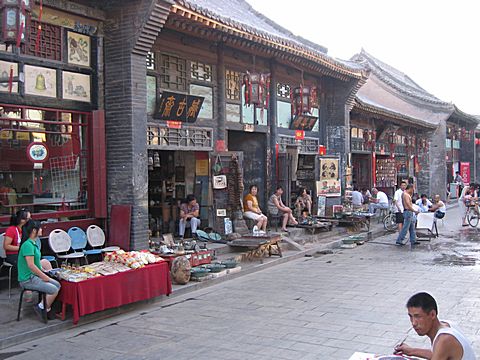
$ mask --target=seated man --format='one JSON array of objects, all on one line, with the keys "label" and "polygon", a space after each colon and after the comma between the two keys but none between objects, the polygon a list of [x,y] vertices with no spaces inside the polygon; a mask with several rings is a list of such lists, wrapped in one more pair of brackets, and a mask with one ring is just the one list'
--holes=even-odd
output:
[{"label": "seated man", "polygon": [[370,198],[369,211],[369,213],[375,213],[377,208],[378,209],[388,209],[389,205],[388,199],[387,195],[383,192],[378,190],[377,188],[373,188],[372,191],[372,198]]},{"label": "seated man", "polygon": [[279,215],[283,216],[282,228],[281,231],[288,232],[286,227],[289,221],[294,225],[297,225],[298,223],[294,217],[291,209],[283,204],[281,197],[283,193],[283,188],[278,185],[275,191],[271,196],[268,202],[268,210],[271,215]]},{"label": "seated man", "polygon": [[432,349],[413,348],[404,343],[397,345],[394,350],[395,354],[400,354],[410,356],[414,356],[427,359],[464,360],[475,360],[475,355],[471,344],[462,332],[450,322],[446,321],[440,321],[438,318],[438,308],[435,300],[430,294],[422,292],[414,295],[409,299],[406,305],[412,326],[419,336],[429,336],[432,345]]},{"label": "seated man", "polygon": [[428,212],[430,207],[432,206],[432,203],[428,199],[426,194],[422,194],[420,198],[415,203],[419,208],[419,212],[424,213],[424,212]]},{"label": "seated man", "polygon": [[258,192],[258,187],[255,185],[251,185],[249,192],[244,198],[244,217],[253,220],[257,222],[256,226],[260,231],[266,232],[266,229],[268,220],[267,216],[264,215],[259,207],[258,201],[256,196]]},{"label": "seated man", "polygon": [[359,191],[357,187],[354,187],[352,194],[351,192],[352,200],[352,204],[353,210],[358,210],[362,209],[363,203],[364,203],[364,199],[363,194]]},{"label": "seated man", "polygon": [[434,201],[433,205],[429,208],[429,211],[434,213],[435,218],[440,219],[441,219],[445,216],[446,210],[446,206],[440,198],[440,194],[439,196],[438,194],[434,196]]},{"label": "seated man", "polygon": [[189,194],[184,202],[180,205],[179,234],[180,238],[183,239],[187,225],[187,222],[190,222],[192,236],[196,236],[196,231],[201,222],[198,218],[199,214],[199,205],[194,195],[193,194]]}]

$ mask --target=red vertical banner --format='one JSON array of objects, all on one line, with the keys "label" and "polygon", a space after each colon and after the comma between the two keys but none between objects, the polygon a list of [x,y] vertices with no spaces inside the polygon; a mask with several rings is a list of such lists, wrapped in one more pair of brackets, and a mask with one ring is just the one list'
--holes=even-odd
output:
[{"label": "red vertical banner", "polygon": [[374,152],[372,152],[372,177],[373,187],[376,187],[376,153]]},{"label": "red vertical banner", "polygon": [[460,174],[465,184],[469,184],[470,182],[470,163],[468,162],[461,162],[460,165]]}]

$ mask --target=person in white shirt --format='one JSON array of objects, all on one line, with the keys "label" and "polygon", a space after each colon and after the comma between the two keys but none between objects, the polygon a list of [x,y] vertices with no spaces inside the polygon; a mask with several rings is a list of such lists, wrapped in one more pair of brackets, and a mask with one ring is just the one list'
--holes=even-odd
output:
[{"label": "person in white shirt", "polygon": [[424,213],[429,211],[429,209],[432,205],[432,202],[429,200],[428,199],[426,194],[422,194],[420,198],[415,203],[419,208],[419,212],[420,212]]},{"label": "person in white shirt", "polygon": [[371,213],[375,213],[377,208],[378,209],[388,209],[389,205],[388,199],[387,195],[383,192],[373,187],[372,192],[373,197],[371,199],[370,197],[369,212]]},{"label": "person in white shirt", "polygon": [[467,192],[470,191],[470,188],[474,189],[475,185],[476,184],[472,183],[462,188],[460,196],[458,199],[458,203],[459,207],[462,217],[462,226],[468,226],[468,224],[466,220],[466,210],[465,197]]},{"label": "person in white shirt", "polygon": [[404,218],[403,214],[404,208],[402,198],[403,192],[404,192],[407,185],[406,181],[402,181],[400,185],[400,188],[395,192],[393,200],[393,204],[395,205],[395,209],[396,223],[398,226],[399,230],[401,230],[403,226]]},{"label": "person in white shirt", "polygon": [[476,360],[475,354],[470,342],[457,326],[449,321],[442,321],[438,319],[438,308],[435,299],[428,293],[422,292],[414,295],[409,299],[406,306],[412,326],[419,336],[427,336],[431,339],[432,349],[413,348],[402,342],[394,348],[394,353],[408,356],[412,356],[429,359],[468,360]]},{"label": "person in white shirt", "polygon": [[363,202],[363,194],[359,191],[357,187],[354,187],[354,191],[353,189],[351,196],[352,196],[352,205],[354,210],[358,210],[362,208]]},{"label": "person in white shirt", "polygon": [[441,200],[440,195],[436,194],[434,197],[434,203],[431,208],[430,206],[429,212],[434,212],[434,216],[438,219],[442,219],[445,216],[446,212],[446,207],[445,203]]}]

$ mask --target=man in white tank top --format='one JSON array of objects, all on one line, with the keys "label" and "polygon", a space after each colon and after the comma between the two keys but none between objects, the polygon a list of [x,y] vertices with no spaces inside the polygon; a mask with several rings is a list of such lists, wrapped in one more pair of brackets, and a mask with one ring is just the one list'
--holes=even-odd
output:
[{"label": "man in white tank top", "polygon": [[397,345],[394,350],[396,354],[403,354],[409,356],[415,356],[427,359],[436,360],[476,360],[473,349],[470,343],[463,333],[450,322],[446,321],[440,321],[438,318],[438,309],[435,299],[428,293],[422,292],[414,295],[409,299],[406,305],[412,326],[419,336],[428,336],[432,344],[432,349],[413,348],[404,343]]}]

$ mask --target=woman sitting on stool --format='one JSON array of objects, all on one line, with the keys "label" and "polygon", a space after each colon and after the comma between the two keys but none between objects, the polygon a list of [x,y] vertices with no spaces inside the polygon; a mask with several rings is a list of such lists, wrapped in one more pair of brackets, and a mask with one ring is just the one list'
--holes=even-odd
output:
[{"label": "woman sitting on stool", "polygon": [[258,187],[255,185],[251,185],[248,194],[244,198],[244,216],[245,218],[253,220],[257,222],[256,226],[260,230],[266,233],[266,229],[268,220],[267,216],[264,215],[259,207],[258,201],[256,196],[258,192]]},{"label": "woman sitting on stool", "polygon": [[42,292],[46,293],[46,305],[42,302],[34,306],[35,313],[42,319],[42,313],[43,309],[47,309],[47,317],[53,319],[55,316],[51,310],[51,306],[57,295],[61,287],[59,282],[51,278],[42,271],[42,266],[40,262],[41,256],[40,251],[35,240],[42,235],[42,231],[40,223],[30,219],[24,226],[23,237],[18,256],[18,280],[21,287],[25,289]]},{"label": "woman sitting on stool", "polygon": [[278,185],[275,191],[271,196],[268,202],[268,209],[270,214],[275,215],[279,215],[283,217],[282,227],[281,231],[288,232],[286,227],[289,221],[294,225],[297,225],[298,223],[294,217],[290,208],[284,205],[281,196],[283,193],[283,188]]}]

